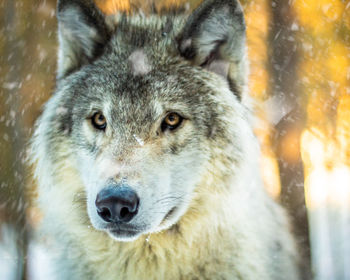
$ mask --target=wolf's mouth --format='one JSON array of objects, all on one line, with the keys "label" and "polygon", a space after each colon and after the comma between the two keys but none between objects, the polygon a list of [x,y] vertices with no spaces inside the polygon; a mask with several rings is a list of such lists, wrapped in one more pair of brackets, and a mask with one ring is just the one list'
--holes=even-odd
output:
[{"label": "wolf's mouth", "polygon": [[136,230],[127,229],[123,229],[117,228],[119,229],[110,229],[108,230],[109,234],[113,236],[118,239],[126,239],[133,238],[139,235],[140,235],[141,232]]},{"label": "wolf's mouth", "polygon": [[166,214],[161,223],[162,224],[164,223],[171,218],[176,211],[177,209],[176,205],[175,207],[174,207]]}]

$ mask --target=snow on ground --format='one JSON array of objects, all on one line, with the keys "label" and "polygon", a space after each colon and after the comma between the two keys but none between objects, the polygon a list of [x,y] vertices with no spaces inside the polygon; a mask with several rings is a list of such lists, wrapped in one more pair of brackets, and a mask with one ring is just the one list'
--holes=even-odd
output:
[{"label": "snow on ground", "polygon": [[0,279],[9,280],[14,280],[19,279],[20,272],[19,269],[19,264],[20,264],[17,250],[16,239],[17,234],[15,230],[10,226],[4,224],[0,226]]},{"label": "snow on ground", "polygon": [[[17,234],[14,228],[5,224],[0,225],[0,280],[18,280],[22,279],[21,274],[21,266],[22,268],[21,260],[19,256],[16,242],[17,238]],[[44,247],[35,241],[31,241],[28,247],[27,264],[27,279],[30,280],[48,280],[46,279],[54,280],[49,256]]]}]

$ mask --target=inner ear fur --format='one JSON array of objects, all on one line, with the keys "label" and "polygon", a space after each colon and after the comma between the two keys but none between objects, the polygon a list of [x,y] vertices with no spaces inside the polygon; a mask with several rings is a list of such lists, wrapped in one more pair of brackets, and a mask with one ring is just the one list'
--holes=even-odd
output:
[{"label": "inner ear fur", "polygon": [[105,21],[105,17],[102,13],[96,6],[92,0],[58,0],[57,9],[59,44],[57,78],[60,79],[68,75],[78,69],[83,65],[89,63],[102,53],[104,47],[109,39],[110,35]]},{"label": "inner ear fur", "polygon": [[227,80],[232,91],[240,98],[245,89],[247,83],[248,67],[248,63],[246,53],[246,27],[242,8],[240,4],[237,0],[205,0],[189,17],[182,31],[177,38],[179,51],[183,57],[191,61],[194,65],[201,66],[210,71],[222,76]]}]

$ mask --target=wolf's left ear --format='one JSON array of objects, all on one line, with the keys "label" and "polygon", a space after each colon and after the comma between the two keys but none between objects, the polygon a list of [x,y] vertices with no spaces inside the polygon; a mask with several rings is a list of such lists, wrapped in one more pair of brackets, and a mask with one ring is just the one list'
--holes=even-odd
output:
[{"label": "wolf's left ear", "polygon": [[105,17],[99,9],[95,5],[93,0],[58,0],[57,9],[57,14],[59,30],[59,43],[58,66],[58,79],[62,78],[78,69],[83,65],[89,63],[97,57],[102,52],[105,45],[109,38],[109,32],[105,21]]},{"label": "wolf's left ear", "polygon": [[179,50],[182,56],[191,61],[196,65],[201,66],[222,76],[228,81],[232,91],[240,98],[243,92],[247,82],[248,66],[246,55],[246,47],[245,22],[242,8],[240,4],[237,0],[205,0],[189,17],[183,29],[178,38],[178,44]]}]

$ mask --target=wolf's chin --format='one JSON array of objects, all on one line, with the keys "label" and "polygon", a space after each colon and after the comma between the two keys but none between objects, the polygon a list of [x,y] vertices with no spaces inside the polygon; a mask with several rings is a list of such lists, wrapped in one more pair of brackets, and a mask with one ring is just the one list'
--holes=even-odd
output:
[{"label": "wolf's chin", "polygon": [[108,235],[113,239],[119,242],[132,242],[137,240],[142,234],[142,232],[129,232],[111,231],[107,231]]}]

